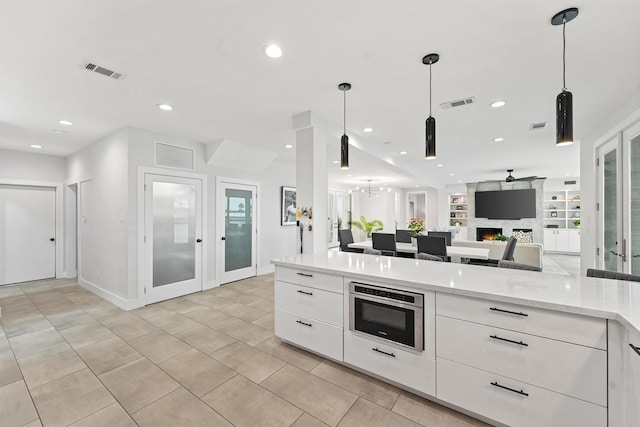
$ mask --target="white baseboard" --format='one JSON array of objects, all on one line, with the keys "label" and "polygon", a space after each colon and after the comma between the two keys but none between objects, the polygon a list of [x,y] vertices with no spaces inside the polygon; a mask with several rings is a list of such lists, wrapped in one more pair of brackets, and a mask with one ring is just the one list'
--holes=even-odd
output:
[{"label": "white baseboard", "polygon": [[142,304],[137,300],[127,300],[121,297],[103,289],[96,285],[92,283],[81,278],[79,278],[78,281],[79,285],[88,290],[99,296],[107,301],[112,303],[117,306],[127,311],[144,306],[144,304]]},{"label": "white baseboard", "polygon": [[212,280],[214,281],[209,281],[203,284],[203,291],[218,287],[220,286],[220,285],[217,280]]},{"label": "white baseboard", "polygon": [[64,271],[64,278],[69,279],[75,278],[79,275],[78,274],[76,270],[71,270],[73,271]]},{"label": "white baseboard", "polygon": [[257,275],[263,275],[272,273],[275,271],[275,267],[273,264],[269,264],[269,265],[262,267],[258,268],[257,271]]}]

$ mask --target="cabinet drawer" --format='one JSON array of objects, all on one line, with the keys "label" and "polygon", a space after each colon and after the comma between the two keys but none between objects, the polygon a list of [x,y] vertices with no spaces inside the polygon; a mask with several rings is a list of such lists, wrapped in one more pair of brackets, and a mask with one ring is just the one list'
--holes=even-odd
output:
[{"label": "cabinet drawer", "polygon": [[339,293],[343,293],[343,278],[340,276],[323,273],[301,269],[288,268],[284,267],[277,267],[276,272],[276,280],[292,283]]},{"label": "cabinet drawer", "polygon": [[275,335],[294,344],[301,346],[335,360],[339,361],[343,361],[343,329],[317,320],[280,310],[275,310]]},{"label": "cabinet drawer", "polygon": [[435,361],[414,353],[402,350],[395,347],[364,338],[347,331],[344,335],[344,361],[350,364],[390,380],[430,395],[435,395]]},{"label": "cabinet drawer", "polygon": [[540,388],[454,362],[437,358],[438,388],[437,397],[445,401],[513,427],[601,427],[607,425],[607,408]]},{"label": "cabinet drawer", "polygon": [[275,287],[275,305],[276,309],[300,314],[338,326],[342,326],[343,320],[343,295],[314,288],[277,281]]},{"label": "cabinet drawer", "polygon": [[436,293],[436,314],[539,336],[606,350],[606,321],[601,319],[511,304],[442,293]]},{"label": "cabinet drawer", "polygon": [[481,369],[604,406],[607,406],[607,355],[605,351],[493,327],[445,317],[436,316],[437,356]]}]

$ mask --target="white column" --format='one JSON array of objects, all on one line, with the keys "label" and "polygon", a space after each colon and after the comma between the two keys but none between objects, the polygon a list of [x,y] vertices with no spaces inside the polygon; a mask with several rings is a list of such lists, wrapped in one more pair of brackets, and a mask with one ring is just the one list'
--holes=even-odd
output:
[{"label": "white column", "polygon": [[328,191],[327,158],[327,139],[330,135],[310,110],[293,116],[292,126],[296,134],[296,204],[298,210],[311,208],[312,218],[301,216],[302,228],[298,227],[296,235],[297,241],[296,245],[298,254],[301,250],[300,235],[302,231],[302,253],[326,252],[328,248],[328,213],[327,209]]}]

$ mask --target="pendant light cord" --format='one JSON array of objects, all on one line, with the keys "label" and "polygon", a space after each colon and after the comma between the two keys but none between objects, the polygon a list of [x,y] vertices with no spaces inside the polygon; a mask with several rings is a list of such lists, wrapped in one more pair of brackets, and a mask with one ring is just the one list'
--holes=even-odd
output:
[{"label": "pendant light cord", "polygon": [[566,15],[563,15],[563,90],[566,91],[566,38],[565,34],[566,20]]},{"label": "pendant light cord", "polygon": [[432,115],[432,72],[431,68],[432,66],[432,62],[430,59],[429,64],[429,105],[430,109],[429,114],[430,118]]},{"label": "pendant light cord", "polygon": [[346,136],[346,90],[343,90],[344,99],[343,106],[343,132]]}]

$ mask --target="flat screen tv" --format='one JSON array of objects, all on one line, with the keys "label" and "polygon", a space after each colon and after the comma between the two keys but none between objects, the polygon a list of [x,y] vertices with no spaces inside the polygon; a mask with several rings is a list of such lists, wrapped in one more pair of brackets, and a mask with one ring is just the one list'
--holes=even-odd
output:
[{"label": "flat screen tv", "polygon": [[518,190],[491,191],[475,192],[475,216],[479,218],[498,219],[511,219],[532,218],[536,217],[536,189],[516,189]]}]

